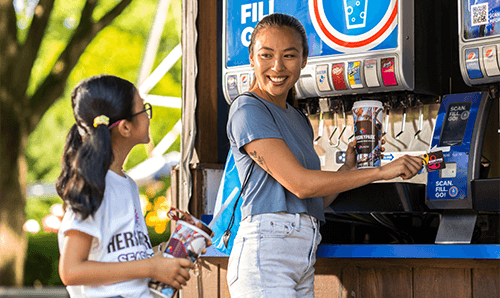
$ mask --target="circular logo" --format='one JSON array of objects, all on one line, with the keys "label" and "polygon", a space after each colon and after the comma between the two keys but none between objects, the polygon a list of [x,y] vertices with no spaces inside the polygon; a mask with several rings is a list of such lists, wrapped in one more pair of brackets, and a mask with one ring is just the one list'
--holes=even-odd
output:
[{"label": "circular logo", "polygon": [[343,64],[337,64],[332,66],[332,71],[333,75],[340,75],[343,71]]},{"label": "circular logo", "polygon": [[474,59],[475,57],[475,53],[474,52],[470,52],[468,55],[467,59],[470,60]]},{"label": "circular logo", "polygon": [[468,119],[470,113],[468,112],[470,111],[463,111],[460,116],[461,120],[465,120]]},{"label": "circular logo", "polygon": [[456,186],[452,186],[449,190],[449,195],[452,197],[456,197],[458,194],[458,188]]},{"label": "circular logo", "polygon": [[[342,52],[364,52],[375,47],[384,41],[392,32],[395,28],[398,22],[397,18],[398,12],[398,0],[391,0],[385,14],[375,26],[367,32],[356,35],[349,35],[341,33],[332,26],[327,17],[324,10],[323,0],[309,0],[309,10],[311,19],[315,29],[322,41],[335,50]],[[349,28],[358,28],[366,24],[367,11],[366,10],[368,0],[362,1],[348,1],[344,0],[344,12],[341,13],[346,15],[346,26]],[[353,17],[353,10],[361,7],[362,11],[359,14],[359,18]],[[353,7],[347,3],[355,2]],[[363,6],[360,2],[366,3]],[[331,16],[337,18],[339,16]]]},{"label": "circular logo", "polygon": [[486,57],[489,58],[493,57],[493,51],[492,49],[488,49],[487,51],[486,49]]}]

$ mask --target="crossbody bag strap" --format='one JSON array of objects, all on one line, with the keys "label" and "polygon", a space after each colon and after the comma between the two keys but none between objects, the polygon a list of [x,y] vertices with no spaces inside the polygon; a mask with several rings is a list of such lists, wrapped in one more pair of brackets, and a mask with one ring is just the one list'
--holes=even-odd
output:
[{"label": "crossbody bag strap", "polygon": [[[255,165],[255,161],[251,158],[251,164],[245,175],[244,181],[243,181],[241,189],[233,207],[233,210],[228,227],[224,233],[222,237],[225,246],[227,249],[231,233],[231,228],[233,227],[235,220],[235,214],[239,201],[244,190],[247,185]],[[266,108],[269,112],[275,123],[277,125],[275,118],[271,111],[264,102],[251,92],[245,92],[239,95],[233,100],[233,104],[237,98],[243,95],[249,96],[259,100]]]}]

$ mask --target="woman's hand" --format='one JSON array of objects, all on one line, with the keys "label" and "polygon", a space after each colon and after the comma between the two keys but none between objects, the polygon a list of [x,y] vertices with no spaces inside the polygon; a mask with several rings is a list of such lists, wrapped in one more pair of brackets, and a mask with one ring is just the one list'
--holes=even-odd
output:
[{"label": "woman's hand", "polygon": [[[357,160],[356,145],[357,143],[355,139],[349,143],[346,152],[346,157],[345,162],[343,166],[340,170],[341,171],[346,171],[350,170],[357,169]],[[385,151],[385,147],[382,146],[386,143],[385,139],[381,139],[381,146],[380,151],[383,152]],[[383,154],[381,154],[381,158],[383,158]]]},{"label": "woman's hand", "polygon": [[357,156],[355,148],[356,148],[356,140],[353,140],[353,141],[349,143],[346,151],[346,155],[344,164],[340,170],[343,171],[347,171],[352,170],[357,168]]},{"label": "woman's hand", "polygon": [[160,253],[156,253],[153,257],[149,259],[151,262],[151,277],[155,280],[168,284],[180,290],[184,284],[185,286],[190,278],[188,270],[194,268],[194,264],[187,259],[183,258],[173,258],[165,257]]},{"label": "woman's hand", "polygon": [[383,166],[379,168],[383,180],[389,180],[397,177],[401,177],[405,180],[410,179],[416,175],[421,169],[423,165],[422,158],[414,156],[405,155],[390,163]]}]

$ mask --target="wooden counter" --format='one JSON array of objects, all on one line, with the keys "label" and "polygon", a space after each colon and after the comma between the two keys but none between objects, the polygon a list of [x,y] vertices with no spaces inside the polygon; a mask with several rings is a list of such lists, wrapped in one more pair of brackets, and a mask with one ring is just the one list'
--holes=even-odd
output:
[{"label": "wooden counter", "polygon": [[[316,265],[315,284],[315,298],[325,298],[329,297],[342,298],[360,297],[367,298],[482,298],[500,298],[500,246],[496,245],[398,245],[356,245],[354,246],[327,246],[318,248],[318,254],[338,254],[342,257],[318,257]],[[228,257],[215,256],[209,252],[207,256],[201,258],[199,278],[194,274],[183,291],[183,298],[209,298],[230,297],[226,281]],[[371,250],[373,255],[367,257],[358,257]],[[347,251],[354,252],[353,257],[345,257]],[[380,257],[378,253],[390,254],[386,257]],[[467,257],[471,252],[480,255]]]}]

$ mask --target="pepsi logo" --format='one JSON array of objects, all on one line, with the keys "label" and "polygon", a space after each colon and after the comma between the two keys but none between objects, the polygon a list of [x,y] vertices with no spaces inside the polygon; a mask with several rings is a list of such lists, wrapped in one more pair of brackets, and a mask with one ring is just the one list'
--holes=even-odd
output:
[{"label": "pepsi logo", "polygon": [[467,57],[467,60],[471,60],[476,58],[476,56],[474,52],[470,52]]},{"label": "pepsi logo", "polygon": [[248,76],[246,75],[242,75],[241,77],[241,81],[244,85],[245,84],[248,82]]},{"label": "pepsi logo", "polygon": [[487,49],[486,52],[485,56],[488,58],[492,58],[493,56],[493,49]]}]

